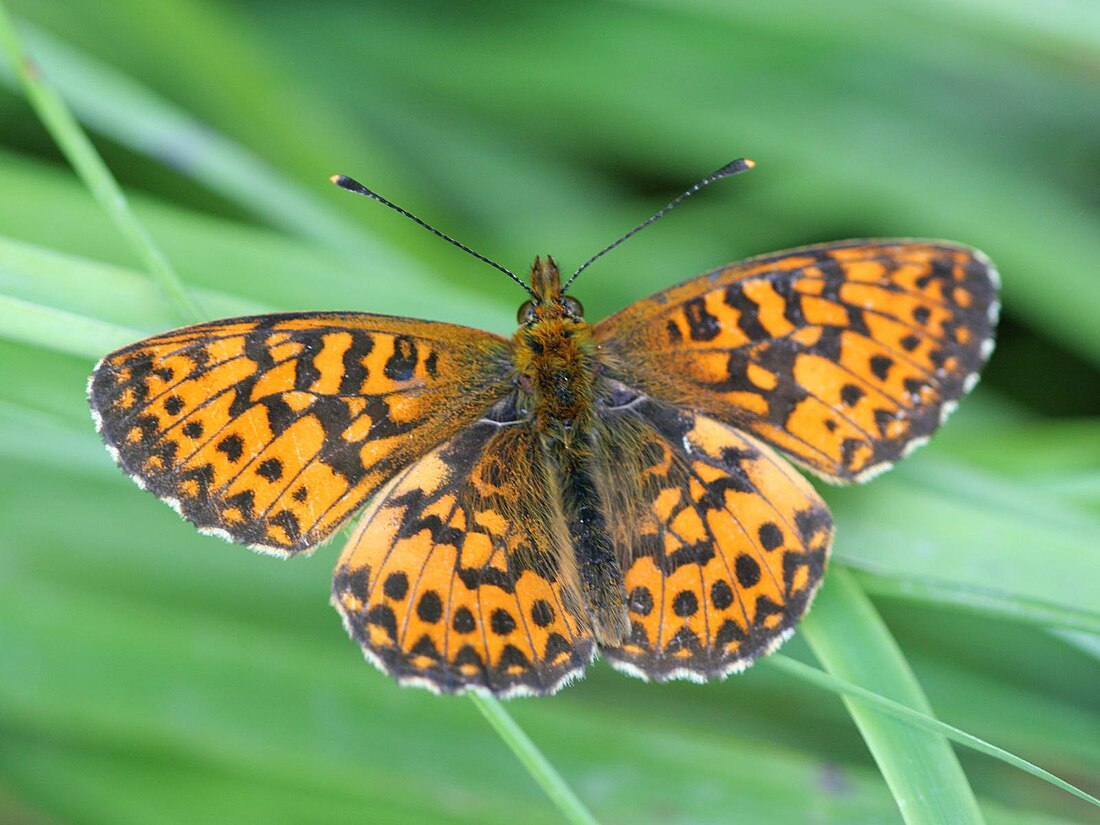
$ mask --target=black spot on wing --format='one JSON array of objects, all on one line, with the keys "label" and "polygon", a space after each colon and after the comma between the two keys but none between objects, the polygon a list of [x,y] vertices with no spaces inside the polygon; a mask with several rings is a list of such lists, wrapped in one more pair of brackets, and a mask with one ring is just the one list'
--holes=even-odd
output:
[{"label": "black spot on wing", "polygon": [[433,590],[428,590],[422,594],[417,605],[417,616],[425,622],[433,624],[439,622],[442,617],[443,606],[442,601],[438,593]]},{"label": "black spot on wing", "polygon": [[652,611],[654,606],[654,602],[652,594],[648,587],[639,586],[632,589],[628,597],[627,606],[630,612],[643,616],[648,616]]},{"label": "black spot on wing", "polygon": [[735,561],[735,574],[740,585],[746,588],[752,588],[758,583],[761,577],[761,569],[759,564],[750,554],[740,554]]},{"label": "black spot on wing", "polygon": [[239,435],[231,434],[222,439],[217,445],[216,449],[224,454],[229,462],[234,463],[239,461],[243,453],[243,440]]},{"label": "black spot on wing", "polygon": [[682,590],[674,596],[672,605],[675,615],[683,617],[687,617],[695,614],[698,610],[699,605],[697,596],[692,590]]},{"label": "black spot on wing", "polygon": [[894,364],[893,359],[883,355],[875,355],[870,358],[869,365],[871,371],[880,381],[885,381],[891,368]]},{"label": "black spot on wing", "polygon": [[274,482],[282,478],[284,468],[282,461],[277,458],[271,458],[260,463],[256,470],[256,474],[270,482]]},{"label": "black spot on wing", "polygon": [[841,389],[841,399],[843,403],[849,407],[854,406],[865,394],[864,390],[858,386],[853,384],[844,384]]},{"label": "black spot on wing", "polygon": [[667,323],[666,329],[670,343],[674,345],[680,344],[683,340],[683,336],[678,324],[673,320],[669,319]]},{"label": "black spot on wing", "polygon": [[465,635],[473,632],[477,627],[477,622],[471,611],[466,606],[460,606],[454,613],[452,620],[452,627],[455,632]]},{"label": "black spot on wing", "polygon": [[773,522],[767,522],[760,525],[758,529],[758,537],[762,546],[767,551],[772,551],[783,545],[784,541],[781,529]]},{"label": "black spot on wing", "polygon": [[714,607],[719,610],[724,610],[732,606],[734,599],[733,591],[728,582],[720,579],[714,582],[711,588],[711,600]]},{"label": "black spot on wing", "polygon": [[408,591],[409,584],[407,576],[404,572],[395,572],[388,575],[383,584],[383,592],[386,597],[397,600],[404,598]]}]

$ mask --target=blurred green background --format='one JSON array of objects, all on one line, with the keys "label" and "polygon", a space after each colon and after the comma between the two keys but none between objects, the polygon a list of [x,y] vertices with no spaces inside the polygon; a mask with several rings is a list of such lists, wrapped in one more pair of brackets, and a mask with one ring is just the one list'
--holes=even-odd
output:
[{"label": "blurred green background", "polygon": [[[552,3],[203,2],[199,0],[14,0],[8,4],[44,74],[64,95],[207,317],[273,309],[362,309],[460,322],[508,334],[523,296],[513,283],[388,211],[329,186],[329,174],[348,173],[515,271],[549,251],[568,270],[728,159],[747,154],[758,169],[704,193],[587,271],[574,290],[593,320],[660,288],[727,261],[788,246],[859,236],[941,237],[980,246],[1001,268],[1005,306],[998,348],[978,388],[932,445],[868,487],[824,491],[839,523],[835,557],[873,599],[940,717],[1093,791],[1100,789],[1100,285],[1100,6],[1092,0],[988,4],[970,0]],[[308,560],[277,562],[202,536],[117,471],[97,440],[82,396],[87,372],[106,350],[182,321],[58,151],[6,67],[0,74],[0,742],[0,821],[5,823],[442,822],[559,822],[560,815],[468,701],[399,688],[364,662],[326,601],[335,546]],[[507,707],[601,822],[881,823],[901,816],[842,703],[764,662],[720,685],[643,685],[597,662],[586,679],[549,699],[512,701]],[[958,752],[988,822],[1097,823],[1096,808],[988,757]],[[814,662],[800,635],[783,653]]]}]

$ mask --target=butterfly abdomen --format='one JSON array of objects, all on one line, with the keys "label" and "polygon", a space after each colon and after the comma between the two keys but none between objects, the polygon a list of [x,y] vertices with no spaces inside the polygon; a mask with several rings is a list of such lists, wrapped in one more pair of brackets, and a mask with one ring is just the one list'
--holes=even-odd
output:
[{"label": "butterfly abdomen", "polygon": [[563,510],[582,590],[593,620],[595,633],[600,644],[615,646],[621,643],[629,627],[626,611],[622,569],[615,552],[603,503],[598,494],[591,468],[591,452],[581,436],[568,447],[558,442],[548,442],[546,446],[557,471]]}]

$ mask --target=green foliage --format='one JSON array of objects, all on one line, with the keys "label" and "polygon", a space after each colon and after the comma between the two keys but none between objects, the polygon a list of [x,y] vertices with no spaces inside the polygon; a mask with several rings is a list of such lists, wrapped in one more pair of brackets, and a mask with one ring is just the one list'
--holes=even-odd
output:
[{"label": "green foliage", "polygon": [[[572,793],[602,822],[1096,822],[1096,808],[999,760],[1004,754],[845,687],[850,681],[997,745],[1095,793],[1100,757],[1096,696],[1100,593],[1100,325],[1092,262],[1100,258],[1096,202],[1100,15],[1088,0],[1060,4],[1058,13],[923,2],[515,4],[251,3],[22,0],[10,3],[27,49],[89,133],[132,206],[113,198],[111,179],[42,86],[36,98],[100,203],[63,159],[23,95],[13,65],[0,76],[0,524],[0,820],[76,822],[552,822],[585,817]],[[87,418],[83,384],[94,360],[113,347],[180,322],[172,270],[206,318],[270,309],[353,308],[449,320],[508,332],[521,294],[505,279],[390,214],[327,185],[330,173],[350,173],[514,270],[551,250],[567,269],[647,215],[690,182],[742,153],[758,160],[757,171],[707,192],[585,273],[576,290],[592,318],[733,257],[846,236],[939,236],[983,247],[1004,274],[1006,325],[985,381],[931,446],[869,486],[824,492],[838,519],[836,561],[818,606],[784,654],[826,667],[831,678],[782,657],[719,685],[643,685],[597,664],[587,679],[546,700],[518,700],[505,706],[536,748],[494,706],[438,697],[397,687],[363,662],[325,602],[333,550],[283,564],[202,537],[113,469]],[[949,753],[943,734],[985,751]],[[846,707],[814,686],[845,694]]]}]

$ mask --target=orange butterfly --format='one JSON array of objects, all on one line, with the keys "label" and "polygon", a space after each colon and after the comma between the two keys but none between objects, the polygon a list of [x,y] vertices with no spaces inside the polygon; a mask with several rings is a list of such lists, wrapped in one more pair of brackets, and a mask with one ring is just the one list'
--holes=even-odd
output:
[{"label": "orange butterfly", "polygon": [[[991,350],[998,306],[996,272],[984,254],[964,246],[936,241],[859,239],[762,256],[720,268],[633,304],[593,327],[551,259],[535,261],[513,339],[455,325],[362,313],[295,313],[220,320],[157,335],[111,353],[96,366],[88,386],[93,416],[111,454],[128,474],[205,532],[283,557],[313,550],[369,502],[335,570],[332,601],[369,659],[400,682],[446,692],[481,690],[500,696],[551,693],[582,673],[598,649],[615,667],[645,679],[712,679],[743,669],[789,637],[821,582],[834,531],[829,511],[815,491],[775,450],[831,483],[865,481],[925,441],[974,383]],[[704,185],[753,166],[739,159],[705,179],[622,240]],[[342,176],[337,184],[407,212]]]}]

